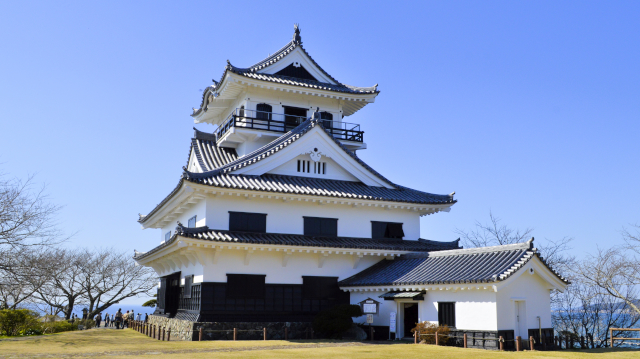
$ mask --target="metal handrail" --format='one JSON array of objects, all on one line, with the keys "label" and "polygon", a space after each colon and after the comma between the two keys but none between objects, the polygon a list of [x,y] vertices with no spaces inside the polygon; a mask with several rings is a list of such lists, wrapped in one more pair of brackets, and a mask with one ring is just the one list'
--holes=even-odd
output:
[{"label": "metal handrail", "polygon": [[[261,111],[236,108],[229,116],[214,132],[217,141],[233,127],[242,128],[254,129],[285,133],[292,130],[306,120],[306,117]],[[341,121],[329,120],[321,120],[326,130],[333,136],[338,139],[352,141],[363,142],[363,131],[360,130],[360,125]]]}]

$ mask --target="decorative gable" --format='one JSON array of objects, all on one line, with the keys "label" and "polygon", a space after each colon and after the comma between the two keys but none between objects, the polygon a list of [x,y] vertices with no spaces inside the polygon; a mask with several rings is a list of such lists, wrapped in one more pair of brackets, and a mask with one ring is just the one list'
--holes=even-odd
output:
[{"label": "decorative gable", "polygon": [[294,62],[290,64],[290,65],[275,73],[277,75],[297,78],[310,80],[317,81],[317,79],[310,74],[299,62]]},{"label": "decorative gable", "polygon": [[[311,80],[334,85],[339,84],[315,63],[308,55],[301,46],[297,46],[277,61],[257,71],[257,73],[281,75],[285,76],[294,77]],[[292,73],[301,74],[308,77],[302,77],[289,75],[286,73]]]},{"label": "decorative gable", "polygon": [[[325,132],[321,125],[316,125],[295,140],[272,155],[241,168],[231,171],[232,174],[254,175],[258,176],[268,173],[274,173],[317,178],[326,178],[323,176],[336,176],[332,179],[362,182],[368,186],[394,188],[391,184],[387,182],[354,159],[345,149],[341,148],[331,136]],[[324,163],[325,170],[318,171],[318,162]],[[300,167],[305,166],[305,170],[298,172],[298,160],[306,162],[300,162]]]}]

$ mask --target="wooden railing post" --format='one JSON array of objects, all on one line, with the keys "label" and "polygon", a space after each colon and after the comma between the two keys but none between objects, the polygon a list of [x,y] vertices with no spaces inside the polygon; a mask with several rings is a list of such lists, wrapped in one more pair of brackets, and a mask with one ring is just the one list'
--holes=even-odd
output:
[{"label": "wooden railing post", "polygon": [[467,333],[464,333],[463,336],[463,348],[467,348],[468,347],[467,343],[468,345],[467,337]]},{"label": "wooden railing post", "polygon": [[504,351],[504,340],[502,336],[499,336],[499,349],[500,351]]},{"label": "wooden railing post", "polygon": [[535,350],[534,345],[534,340],[533,336],[530,336],[529,338],[530,350],[533,351]]},{"label": "wooden railing post", "polygon": [[612,349],[614,344],[613,334],[613,330],[611,329],[609,330],[610,338],[610,346]]},{"label": "wooden railing post", "polygon": [[521,351],[521,336],[517,336],[516,339],[515,343],[516,345],[516,351]]},{"label": "wooden railing post", "polygon": [[199,330],[199,341],[202,341],[203,335],[203,327],[200,327]]},{"label": "wooden railing post", "polygon": [[237,328],[234,328],[233,333],[233,340],[236,341],[237,339]]},{"label": "wooden railing post", "polygon": [[284,339],[287,340],[288,340],[288,329],[285,325],[284,332]]},{"label": "wooden railing post", "polygon": [[171,328],[169,328],[167,335],[167,341],[170,341],[171,333]]},{"label": "wooden railing post", "polygon": [[439,345],[439,338],[437,330],[435,333],[435,344],[436,346]]},{"label": "wooden railing post", "polygon": [[162,341],[165,341],[166,327],[163,327],[162,334]]},{"label": "wooden railing post", "polygon": [[413,335],[414,337],[414,344],[417,344],[418,343],[417,338],[418,334],[417,336],[417,331],[418,330],[414,331]]},{"label": "wooden railing post", "polygon": [[267,330],[265,326],[263,329],[263,336],[265,342],[267,339]]}]

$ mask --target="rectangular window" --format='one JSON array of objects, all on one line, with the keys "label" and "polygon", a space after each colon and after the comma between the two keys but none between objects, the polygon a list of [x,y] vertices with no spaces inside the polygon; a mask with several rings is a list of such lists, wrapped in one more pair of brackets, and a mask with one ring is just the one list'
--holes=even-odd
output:
[{"label": "rectangular window", "polygon": [[372,238],[395,238],[402,239],[404,236],[404,232],[402,227],[404,223],[384,222],[372,221]]},{"label": "rectangular window", "polygon": [[193,282],[193,275],[189,275],[184,277],[184,283],[183,298],[191,298],[191,289]]},{"label": "rectangular window", "polygon": [[171,236],[171,231],[170,231],[166,233],[165,236],[165,242],[170,240]]},{"label": "rectangular window", "polygon": [[303,217],[304,221],[304,235],[309,236],[322,236],[337,237],[337,223],[338,219],[330,218],[308,217]]},{"label": "rectangular window", "polygon": [[303,280],[303,299],[337,299],[340,291],[338,284],[338,277],[305,276],[302,276]]},{"label": "rectangular window", "polygon": [[265,281],[266,275],[257,275],[235,274],[227,274],[227,287],[226,292],[227,298],[238,299],[265,299]]},{"label": "rectangular window", "polygon": [[195,228],[196,226],[196,216],[191,217],[188,221],[188,228]]},{"label": "rectangular window", "polygon": [[446,325],[454,328],[456,327],[455,318],[455,302],[438,302],[438,319],[439,325]]},{"label": "rectangular window", "polygon": [[266,218],[267,214],[254,213],[236,212],[229,212],[229,231],[240,231],[249,232],[266,233]]}]

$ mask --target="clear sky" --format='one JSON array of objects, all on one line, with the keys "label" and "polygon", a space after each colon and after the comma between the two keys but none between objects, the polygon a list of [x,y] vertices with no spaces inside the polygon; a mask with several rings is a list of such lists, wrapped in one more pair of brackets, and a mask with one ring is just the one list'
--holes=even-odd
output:
[{"label": "clear sky", "polygon": [[[279,49],[291,39],[294,23],[300,23],[304,46],[321,66],[341,82],[358,86],[380,85],[377,100],[346,120],[362,124],[368,149],[358,153],[367,163],[397,184],[444,195],[456,190],[457,203],[450,212],[422,218],[422,238],[446,241],[456,239],[455,228],[470,229],[476,220],[486,221],[490,210],[513,228],[533,227],[536,238],[574,237],[577,254],[622,242],[619,231],[627,224],[640,222],[640,1],[476,1],[460,2],[290,1],[123,2],[5,1],[0,3],[0,161],[3,172],[23,178],[36,172],[38,181],[47,183],[53,201],[64,206],[59,219],[65,232],[78,232],[70,244],[145,251],[159,244],[160,230],[141,230],[137,213],[146,214],[175,187],[187,158],[192,132],[191,108],[199,106],[203,89],[221,76],[227,59],[237,66],[249,66]],[[196,125],[200,130],[213,131],[211,125]]]}]

